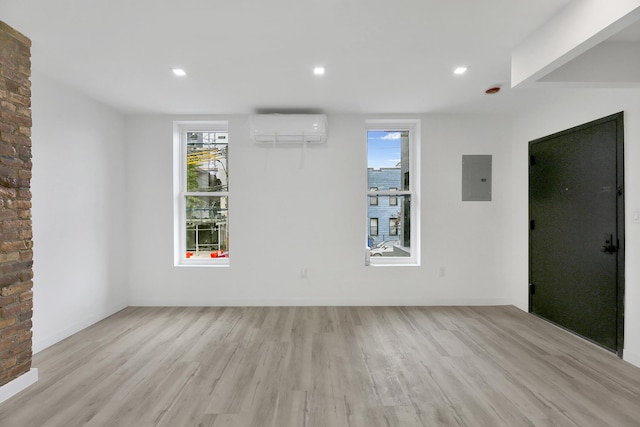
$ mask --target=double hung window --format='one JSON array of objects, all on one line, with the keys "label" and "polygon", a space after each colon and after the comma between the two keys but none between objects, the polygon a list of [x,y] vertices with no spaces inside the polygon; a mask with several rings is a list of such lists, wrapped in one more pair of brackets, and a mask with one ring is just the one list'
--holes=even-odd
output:
[{"label": "double hung window", "polygon": [[[369,197],[369,204],[372,206],[376,206],[378,205],[378,201],[377,197],[373,196],[371,197]],[[376,187],[371,187],[369,188],[370,192],[374,192],[378,190],[378,188]]]},{"label": "double hung window", "polygon": [[398,229],[399,219],[397,218],[390,218],[389,221],[389,235],[392,236],[398,236]]},{"label": "double hung window", "polygon": [[367,170],[368,201],[367,206],[368,223],[367,242],[371,252],[371,265],[417,265],[419,261],[419,150],[419,120],[373,120],[367,122],[368,165]]},{"label": "double hung window", "polygon": [[[394,195],[390,195],[389,198],[389,205],[392,206],[396,206],[398,205],[397,201],[397,197]],[[389,189],[392,193],[398,190],[397,189],[396,187],[395,187],[390,187]]]},{"label": "double hung window", "polygon": [[371,237],[378,236],[378,218],[370,218],[370,233],[369,233]]},{"label": "double hung window", "polygon": [[175,265],[228,265],[229,249],[229,208],[228,131],[226,122],[206,122],[202,123],[178,123],[175,136],[177,144],[174,187],[176,191],[175,209],[176,225]]}]

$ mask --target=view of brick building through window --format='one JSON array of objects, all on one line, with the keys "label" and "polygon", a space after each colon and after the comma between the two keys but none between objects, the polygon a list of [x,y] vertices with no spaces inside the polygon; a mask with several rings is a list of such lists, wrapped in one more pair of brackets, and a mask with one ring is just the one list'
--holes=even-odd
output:
[{"label": "view of brick building through window", "polygon": [[30,181],[31,177],[31,127],[30,40],[4,23],[0,21],[0,125],[0,330],[0,387],[30,370],[32,357],[32,277],[32,237]]}]

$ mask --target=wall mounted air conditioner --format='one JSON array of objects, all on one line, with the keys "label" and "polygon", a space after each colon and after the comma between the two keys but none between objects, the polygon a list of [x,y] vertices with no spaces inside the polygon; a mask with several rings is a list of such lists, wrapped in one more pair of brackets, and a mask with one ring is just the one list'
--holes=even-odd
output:
[{"label": "wall mounted air conditioner", "polygon": [[250,136],[257,143],[322,143],[326,142],[328,125],[326,116],[319,114],[258,114],[250,117]]}]

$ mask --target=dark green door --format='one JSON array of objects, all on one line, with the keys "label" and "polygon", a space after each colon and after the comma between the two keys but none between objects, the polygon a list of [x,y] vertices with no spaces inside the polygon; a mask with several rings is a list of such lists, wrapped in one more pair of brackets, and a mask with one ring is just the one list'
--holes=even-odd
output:
[{"label": "dark green door", "polygon": [[623,202],[623,133],[622,112],[569,130],[530,142],[529,202],[530,216],[530,311],[603,346],[621,355],[623,334],[624,263]]}]

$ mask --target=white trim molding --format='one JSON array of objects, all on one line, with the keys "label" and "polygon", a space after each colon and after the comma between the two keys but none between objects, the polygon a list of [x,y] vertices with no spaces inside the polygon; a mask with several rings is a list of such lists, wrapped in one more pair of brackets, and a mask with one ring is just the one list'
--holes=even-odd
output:
[{"label": "white trim molding", "polygon": [[36,368],[32,368],[28,371],[17,378],[4,385],[0,387],[0,403],[4,402],[13,396],[19,393],[31,385],[38,381],[38,371]]},{"label": "white trim molding", "polygon": [[625,350],[623,352],[623,360],[635,366],[640,368],[640,356]]}]

